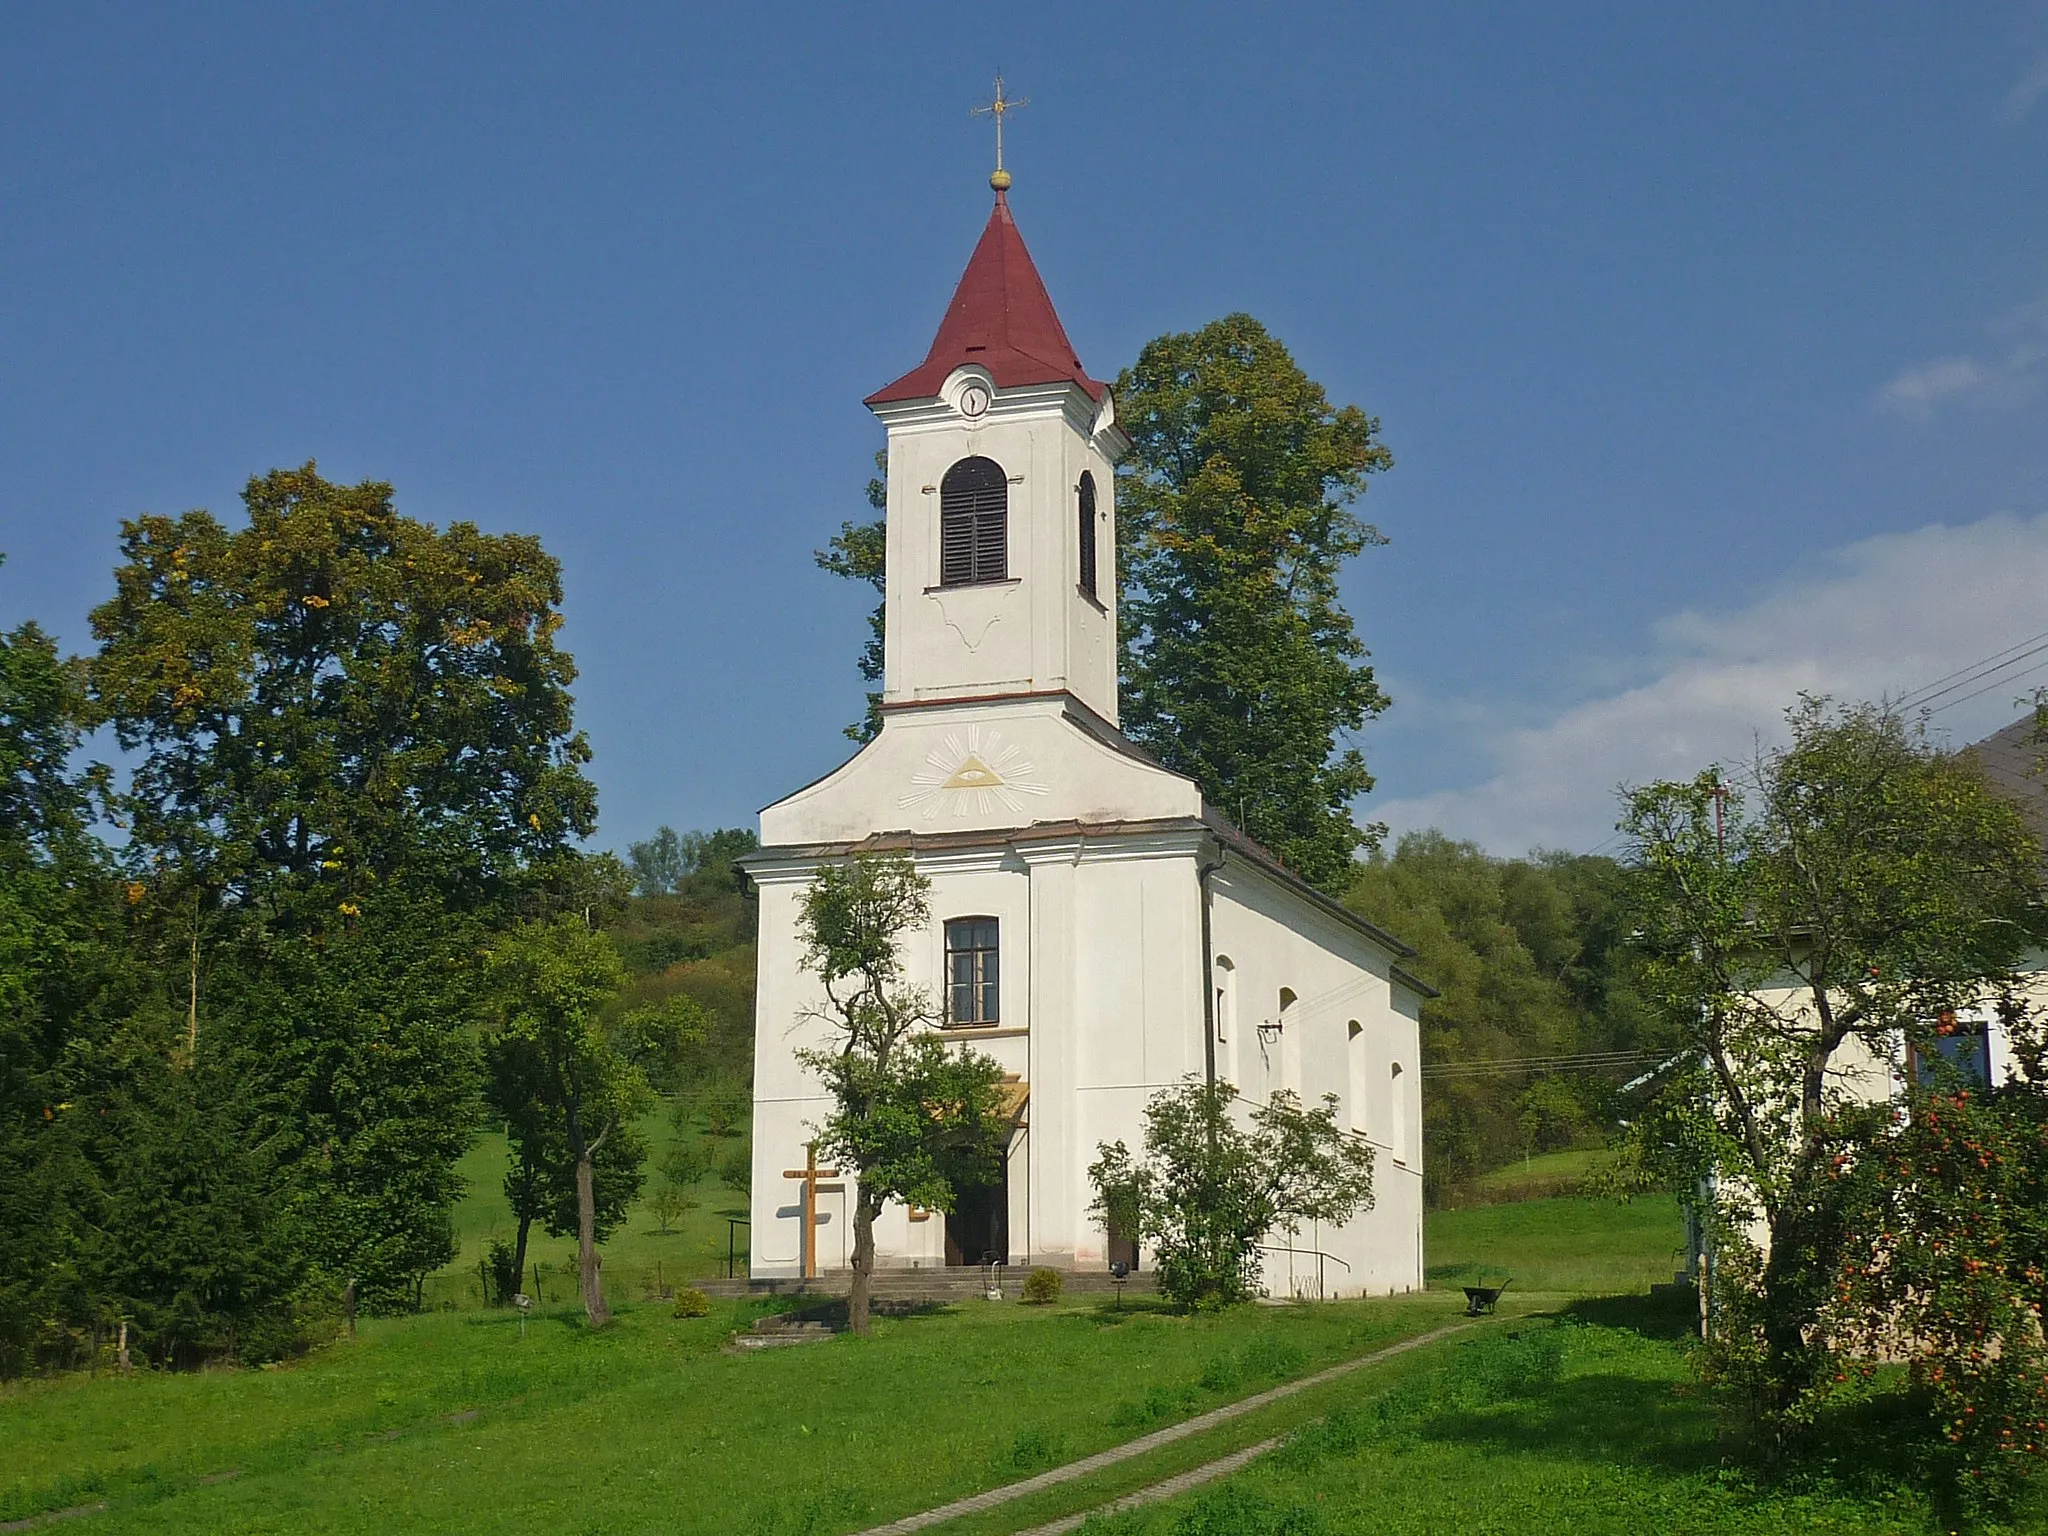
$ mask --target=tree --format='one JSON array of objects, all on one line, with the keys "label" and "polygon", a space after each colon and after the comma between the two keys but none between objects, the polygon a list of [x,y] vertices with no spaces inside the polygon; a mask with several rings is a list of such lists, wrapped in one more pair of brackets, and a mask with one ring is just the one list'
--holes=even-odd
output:
[{"label": "tree", "polygon": [[652,839],[630,843],[627,861],[632,871],[637,892],[644,897],[673,894],[690,871],[684,855],[682,840],[673,828],[663,824]]},{"label": "tree", "polygon": [[[573,1190],[581,1294],[590,1326],[603,1327],[611,1317],[602,1290],[598,1244],[639,1190],[644,1147],[631,1122],[654,1104],[643,1063],[673,1054],[695,1019],[688,1010],[656,1007],[608,1016],[606,1011],[625,983],[624,967],[609,941],[572,914],[524,925],[502,938],[490,954],[488,974],[497,1010],[489,1043],[493,1105],[504,1117],[515,1144],[515,1173],[524,1200],[546,1212],[559,1210],[564,1173]],[[614,1154],[612,1177],[600,1179],[601,1159],[608,1150]]]},{"label": "tree", "polygon": [[337,1281],[359,1280],[372,1306],[416,1301],[420,1277],[452,1254],[447,1211],[461,1191],[455,1168],[477,1110],[475,955],[594,825],[587,745],[572,725],[573,661],[555,646],[561,574],[537,540],[454,524],[444,530],[397,514],[387,484],[333,485],[309,465],[252,478],[244,494],[248,524],[232,530],[204,511],[125,522],[115,596],[91,615],[99,646],[88,672],[94,714],[137,759],[116,809],[131,833],[126,851],[136,922],[174,971],[186,1022],[180,1061],[242,1079],[256,1120],[248,1132],[293,1171],[290,1215],[311,1259]]},{"label": "tree", "polygon": [[2044,1340],[2044,1298],[2048,1298],[2048,1101],[2038,1058],[2022,1080],[1991,1091],[1968,1083],[1937,1053],[1932,1071],[1909,1087],[1903,1126],[1892,1105],[1872,1106],[1847,1128],[1856,1151],[1835,1169],[1846,1241],[1831,1281],[1822,1327],[1841,1348],[1855,1352],[1862,1381],[1873,1375],[1876,1362],[1905,1354],[1913,1394],[1929,1409],[1930,1425],[1946,1448],[1969,1503],[2007,1505],[2039,1470],[2048,1447],[2048,1340]]},{"label": "tree", "polygon": [[104,856],[88,834],[91,784],[68,767],[80,737],[80,705],[75,677],[48,636],[31,622],[0,634],[0,1377],[20,1371],[48,1351],[61,1351],[71,1331],[92,1322],[88,1275],[92,1178],[77,1114],[78,1061],[70,1049],[80,1014],[92,1005],[103,940],[103,893],[109,888]]},{"label": "tree", "polygon": [[[544,1058],[536,1053],[499,1044],[486,1051],[488,1073],[485,1100],[502,1121],[509,1145],[507,1170],[502,1187],[517,1224],[511,1253],[514,1274],[524,1274],[532,1227],[536,1222],[552,1236],[576,1239],[580,1237],[582,1212],[579,1200],[578,1159],[570,1143],[565,1113],[547,1084]],[[634,1124],[624,1121],[590,1153],[591,1219],[593,1242],[602,1245],[625,1220],[632,1202],[643,1186],[647,1143]]]},{"label": "tree", "polygon": [[1373,1152],[1368,1142],[1339,1128],[1335,1095],[1315,1109],[1304,1109],[1294,1094],[1280,1089],[1264,1103],[1250,1105],[1241,1122],[1232,1085],[1190,1080],[1156,1094],[1146,1108],[1144,1161],[1135,1160],[1124,1141],[1102,1144],[1088,1174],[1096,1196],[1091,1208],[1110,1230],[1137,1234],[1155,1251],[1161,1293],[1183,1308],[1220,1307],[1255,1296],[1261,1271],[1258,1246],[1271,1231],[1311,1220],[1341,1224],[1372,1203]]},{"label": "tree", "polygon": [[590,754],[570,715],[574,662],[557,645],[560,567],[531,536],[485,534],[466,522],[441,530],[396,513],[388,484],[329,484],[310,465],[253,478],[244,494],[248,526],[232,532],[204,511],[124,522],[116,596],[91,616],[100,649],[90,668],[92,695],[125,749],[143,753],[124,803],[138,848],[182,865],[219,901],[262,916],[278,932],[324,936],[338,931],[393,884],[416,875],[466,905],[510,893],[531,864],[547,862],[594,828],[595,792],[581,771]]},{"label": "tree", "polygon": [[1336,587],[1345,560],[1385,539],[1349,509],[1369,475],[1392,466],[1376,420],[1353,406],[1335,408],[1279,341],[1249,315],[1233,314],[1194,332],[1157,337],[1117,380],[1118,419],[1134,446],[1118,473],[1118,533],[1122,577],[1122,711],[1125,728],[1306,878],[1336,892],[1348,884],[1354,851],[1376,841],[1378,831],[1355,824],[1350,803],[1373,786],[1362,755],[1339,740],[1388,707]]},{"label": "tree", "polygon": [[[1716,1245],[1715,1338],[1723,1375],[1744,1389],[1765,1449],[1775,1456],[1791,1445],[1815,1389],[1836,1372],[1836,1337],[1822,1325],[1835,1275],[1857,1239],[1841,1169],[1871,1156],[1892,1112],[1866,1113],[1871,1088],[1887,1093],[1886,1064],[1902,1042],[1932,1054],[1943,1016],[2018,996],[2017,960],[2041,932],[2036,847],[2014,809],[1991,794],[1968,763],[1943,753],[1890,710],[1804,697],[1788,714],[1790,745],[1762,751],[1726,786],[1718,769],[1685,783],[1657,783],[1629,794],[1623,824],[1632,844],[1644,994],[1676,1045],[1649,1110],[1634,1121],[1632,1150],[1644,1170],[1680,1188],[1697,1188]],[[1975,1177],[1968,1160],[1955,1161],[1951,1180]]]},{"label": "tree", "polygon": [[672,1145],[661,1166],[661,1178],[651,1203],[661,1232],[666,1236],[676,1219],[697,1205],[694,1190],[711,1172],[712,1157],[702,1144],[679,1137]]},{"label": "tree", "polygon": [[630,844],[628,858],[635,887],[641,896],[697,894],[707,898],[739,890],[742,881],[735,861],[758,847],[758,837],[748,829],[728,828],[679,834],[664,824],[652,839]]},{"label": "tree", "polygon": [[797,1058],[819,1078],[833,1104],[818,1131],[819,1153],[852,1168],[855,1181],[850,1326],[860,1335],[868,1332],[874,1252],[873,1222],[890,1199],[950,1212],[956,1186],[992,1182],[1010,1131],[1000,1109],[1001,1067],[987,1056],[944,1042],[936,1033],[941,1017],[929,994],[905,984],[901,948],[904,938],[929,924],[929,883],[907,855],[860,855],[844,863],[821,866],[806,889],[799,910],[804,966],[819,978],[827,1005],[810,1016],[834,1037],[829,1047],[801,1050]]},{"label": "tree", "polygon": [[[886,623],[884,598],[886,591],[886,548],[887,448],[875,453],[875,475],[867,482],[866,499],[877,517],[865,522],[843,522],[839,532],[813,558],[822,570],[873,586],[877,600],[868,617],[869,634],[857,662],[864,681],[880,684],[884,676]],[[849,739],[864,744],[879,734],[881,691],[869,690],[863,720],[844,728]]]}]

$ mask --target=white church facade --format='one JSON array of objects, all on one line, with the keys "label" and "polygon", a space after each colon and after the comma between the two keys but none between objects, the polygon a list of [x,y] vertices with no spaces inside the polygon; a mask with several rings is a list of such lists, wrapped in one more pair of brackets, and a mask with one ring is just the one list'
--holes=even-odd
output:
[{"label": "white church facade", "polygon": [[[867,400],[887,431],[885,657],[880,734],[845,765],[761,812],[761,850],[746,861],[760,899],[751,1229],[753,1277],[798,1277],[804,1261],[802,1180],[791,1178],[830,1105],[795,1053],[826,1042],[818,983],[801,965],[796,921],[804,886],[821,864],[865,850],[907,850],[931,883],[931,926],[909,940],[908,976],[945,1003],[945,1031],[1004,1065],[1015,1114],[1002,1180],[958,1193],[952,1214],[888,1207],[876,1225],[878,1267],[983,1263],[1091,1269],[1150,1259],[1095,1220],[1086,1170],[1104,1141],[1141,1145],[1143,1109],[1155,1092],[1191,1077],[1228,1080],[1249,1101],[1286,1087],[1311,1104],[1334,1093],[1344,1125],[1375,1147],[1375,1205],[1343,1227],[1273,1234],[1264,1273],[1273,1294],[1350,1295],[1418,1288],[1423,1284],[1419,1008],[1429,989],[1400,968],[1410,949],[1304,884],[1204,802],[1197,784],[1158,763],[1118,730],[1114,467],[1127,448],[1109,389],[1082,369],[1013,222],[1000,173],[994,209],[924,363]],[[851,1190],[840,1180],[817,1188],[814,1263],[827,1272],[849,1265]]]}]

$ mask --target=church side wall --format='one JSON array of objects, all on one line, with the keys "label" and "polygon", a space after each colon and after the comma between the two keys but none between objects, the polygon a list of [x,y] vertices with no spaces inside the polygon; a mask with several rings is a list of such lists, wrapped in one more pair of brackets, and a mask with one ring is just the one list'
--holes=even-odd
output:
[{"label": "church side wall", "polygon": [[[1218,1070],[1249,1100],[1286,1087],[1312,1106],[1334,1094],[1341,1121],[1375,1148],[1375,1204],[1342,1227],[1310,1226],[1291,1237],[1276,1233],[1271,1243],[1330,1254],[1322,1265],[1323,1294],[1379,1293],[1418,1288],[1423,1283],[1419,997],[1391,977],[1391,955],[1366,936],[1251,867],[1229,863],[1214,879],[1212,922],[1218,993]],[[1274,1294],[1317,1293],[1316,1259],[1308,1253],[1267,1256],[1267,1281]]]}]

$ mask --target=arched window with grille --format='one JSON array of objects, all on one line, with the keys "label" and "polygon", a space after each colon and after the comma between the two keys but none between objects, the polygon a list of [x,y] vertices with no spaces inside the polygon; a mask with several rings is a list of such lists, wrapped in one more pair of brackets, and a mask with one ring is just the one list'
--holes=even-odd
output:
[{"label": "arched window with grille", "polygon": [[962,459],[948,470],[941,483],[941,540],[940,585],[955,586],[996,582],[1007,579],[1007,478],[1001,466],[984,456]]},{"label": "arched window with grille", "polygon": [[1079,478],[1078,495],[1079,579],[1080,589],[1092,597],[1097,595],[1097,548],[1096,544],[1097,510],[1096,486],[1091,472],[1084,470]]}]

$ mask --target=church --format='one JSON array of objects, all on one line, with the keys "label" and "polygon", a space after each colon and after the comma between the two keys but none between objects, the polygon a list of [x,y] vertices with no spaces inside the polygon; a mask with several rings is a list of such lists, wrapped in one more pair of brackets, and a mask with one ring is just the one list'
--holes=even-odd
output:
[{"label": "church", "polygon": [[1150,1256],[1091,1216],[1087,1168],[1105,1141],[1141,1148],[1144,1109],[1156,1092],[1189,1078],[1228,1081],[1248,1101],[1286,1088],[1312,1105],[1335,1094],[1341,1123],[1375,1148],[1375,1204],[1346,1225],[1271,1234],[1263,1272],[1271,1295],[1360,1295],[1420,1288],[1423,1282],[1419,1008],[1430,990],[1401,967],[1413,950],[1305,884],[1119,729],[1115,466],[1128,449],[1110,389],[1081,365],[1018,231],[999,168],[993,208],[924,361],[865,400],[887,431],[885,662],[879,734],[839,769],[764,809],[749,869],[760,898],[750,1268],[757,1280],[845,1269],[851,1261],[850,1188],[793,1176],[830,1104],[796,1052],[826,1042],[820,985],[800,964],[799,906],[819,865],[864,851],[907,851],[930,881],[932,923],[909,940],[908,978],[944,1003],[945,1031],[1002,1063],[1014,1119],[1001,1179],[957,1192],[952,1213],[888,1207],[876,1225],[877,1268],[1004,1264],[1078,1270],[1149,1266]]}]

